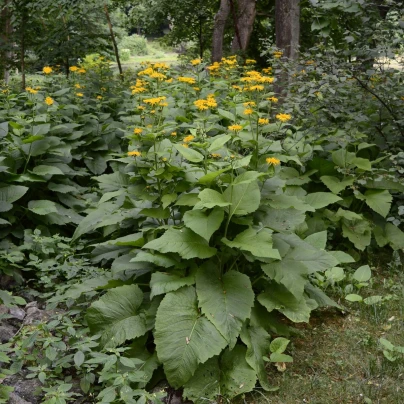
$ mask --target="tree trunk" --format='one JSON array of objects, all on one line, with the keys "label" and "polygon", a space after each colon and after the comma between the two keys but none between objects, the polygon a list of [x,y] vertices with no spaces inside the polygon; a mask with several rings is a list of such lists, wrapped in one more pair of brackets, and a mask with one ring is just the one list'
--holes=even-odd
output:
[{"label": "tree trunk", "polygon": [[238,11],[236,15],[235,28],[236,35],[233,39],[231,49],[233,53],[239,51],[239,50],[246,51],[248,47],[252,32],[256,14],[256,4],[255,0],[238,0]]},{"label": "tree trunk", "polygon": [[212,46],[212,62],[218,62],[222,59],[223,53],[223,43],[225,27],[228,18],[230,13],[230,5],[229,0],[221,0],[220,7],[214,19],[213,43]]},{"label": "tree trunk", "polygon": [[123,80],[123,72],[120,60],[119,53],[113,30],[113,29],[109,14],[107,4],[104,4],[104,9],[109,28],[112,42],[116,58],[121,79]]},{"label": "tree trunk", "polygon": [[300,29],[300,0],[276,0],[275,17],[276,41],[276,46],[284,52],[283,56],[293,60],[296,60],[298,56]]},{"label": "tree trunk", "polygon": [[0,68],[1,78],[4,79],[5,83],[8,84],[10,73],[10,69],[9,65],[12,55],[9,49],[10,45],[10,36],[12,31],[11,22],[11,18],[10,11],[8,5],[9,1],[5,0],[0,16],[0,20],[2,24],[1,29],[0,38],[0,42],[3,48],[0,53]]}]

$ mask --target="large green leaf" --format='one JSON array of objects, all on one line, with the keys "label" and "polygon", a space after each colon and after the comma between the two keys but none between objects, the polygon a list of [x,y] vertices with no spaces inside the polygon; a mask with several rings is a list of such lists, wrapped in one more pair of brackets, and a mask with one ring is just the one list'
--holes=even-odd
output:
[{"label": "large green leaf", "polygon": [[317,303],[311,299],[306,300],[305,297],[296,298],[293,294],[289,292],[287,288],[281,284],[272,281],[265,291],[258,296],[258,301],[270,312],[274,310],[277,310],[283,314],[293,322],[308,322],[309,320],[311,311],[317,307]]},{"label": "large green leaf", "polygon": [[226,238],[222,238],[222,242],[231,248],[235,248],[251,252],[254,256],[258,257],[279,259],[281,258],[278,251],[272,248],[272,232],[264,228],[259,232],[251,227],[239,234],[231,241]]},{"label": "large green leaf", "polygon": [[214,232],[219,229],[224,217],[224,212],[221,208],[216,208],[210,212],[204,212],[200,210],[192,210],[185,213],[183,218],[185,226],[186,226],[202,237],[207,241],[209,241]]},{"label": "large green leaf", "polygon": [[396,226],[390,223],[387,223],[385,229],[385,233],[386,237],[390,244],[393,249],[396,250],[404,249],[404,233]]},{"label": "large green leaf", "polygon": [[231,139],[231,136],[229,135],[222,135],[214,138],[211,144],[208,149],[209,153],[210,151],[211,153],[220,149]]},{"label": "large green leaf", "polygon": [[179,262],[175,259],[166,254],[152,253],[144,251],[139,251],[136,256],[129,261],[132,262],[149,262],[154,264],[159,267],[168,268],[179,264]]},{"label": "large green leaf", "polygon": [[274,388],[268,383],[268,376],[263,359],[263,356],[268,356],[270,349],[270,345],[271,337],[265,329],[261,327],[244,327],[241,333],[241,339],[247,345],[246,359],[247,363],[254,369],[258,376],[258,378],[262,388],[268,392]]},{"label": "large green leaf", "polygon": [[4,212],[9,211],[12,207],[12,203],[23,197],[28,190],[28,187],[22,186],[10,185],[0,184],[0,212]]},{"label": "large green leaf", "polygon": [[371,239],[371,231],[369,223],[365,220],[349,220],[343,219],[341,225],[344,237],[348,238],[354,245],[358,249],[363,251],[370,243]]},{"label": "large green leaf", "polygon": [[93,303],[87,311],[86,318],[92,334],[101,334],[100,344],[110,347],[118,346],[128,340],[139,337],[145,334],[148,330],[146,318],[146,313],[140,309],[143,301],[143,293],[137,285],[128,285],[112,289],[97,301]]},{"label": "large green leaf", "polygon": [[177,252],[183,259],[200,258],[209,258],[216,254],[216,249],[209,246],[206,240],[191,230],[186,228],[180,229],[169,228],[161,237],[146,244],[143,248],[156,250],[162,253]]},{"label": "large green leaf", "polygon": [[315,192],[317,193],[312,193],[308,194],[305,198],[305,202],[310,205],[314,208],[316,209],[320,209],[324,207],[339,201],[343,199],[339,197],[333,193],[325,192]]},{"label": "large green leaf", "polygon": [[297,227],[301,225],[305,221],[306,215],[304,211],[300,211],[295,209],[275,209],[267,206],[263,206],[257,213],[257,219],[261,222],[267,227],[279,232],[286,233],[290,233],[295,231]]},{"label": "large green leaf", "polygon": [[202,154],[197,151],[190,148],[185,147],[181,145],[176,144],[175,147],[184,158],[192,162],[199,162],[203,161],[204,157]]},{"label": "large green leaf", "polygon": [[236,271],[229,271],[222,276],[219,269],[210,262],[200,267],[196,275],[196,287],[199,303],[201,310],[206,316],[216,327],[228,342],[231,348],[235,345],[238,336],[244,321],[249,318],[254,301],[254,294],[249,277]]},{"label": "large green leaf", "polygon": [[227,201],[226,200],[223,195],[216,191],[209,189],[205,189],[199,193],[198,198],[201,200],[195,205],[195,209],[199,209],[208,208],[208,209],[213,208],[216,206],[222,207],[229,206],[231,203]]},{"label": "large green leaf", "polygon": [[150,299],[157,295],[165,294],[179,289],[184,286],[190,286],[195,284],[195,272],[191,272],[189,275],[185,274],[185,270],[180,270],[182,271],[177,271],[168,273],[156,272],[152,274],[150,282],[151,292]]},{"label": "large green leaf", "polygon": [[238,344],[232,351],[226,350],[220,359],[216,357],[209,359],[205,364],[201,365],[190,380],[185,384],[184,393],[185,397],[192,400],[196,404],[202,404],[208,401],[213,402],[217,402],[219,398],[218,396],[230,399],[247,392],[251,391],[255,387],[256,379],[256,371],[246,362],[246,348]]},{"label": "large green leaf", "polygon": [[220,353],[228,343],[211,322],[199,312],[195,288],[190,286],[167,294],[162,301],[157,312],[154,336],[159,360],[163,363],[165,373],[170,384],[175,388],[183,386],[193,375],[200,364],[205,362],[210,358]]},{"label": "large green leaf", "polygon": [[48,175],[64,175],[64,173],[58,167],[54,166],[42,165],[38,165],[40,166],[36,166],[32,171],[34,174],[43,176]]},{"label": "large green leaf", "polygon": [[354,181],[354,178],[348,178],[341,180],[340,181],[337,177],[331,176],[324,176],[320,177],[321,180],[334,194],[338,194],[348,186],[353,185]]},{"label": "large green leaf", "polygon": [[386,217],[390,211],[392,200],[392,196],[388,190],[379,190],[373,189],[375,190],[367,190],[364,195],[365,201],[368,206],[373,210],[381,215],[381,216]]},{"label": "large green leaf", "polygon": [[260,204],[260,198],[261,196],[259,187],[257,182],[256,181],[249,183],[242,183],[234,185],[230,185],[225,191],[223,195],[226,201],[230,203],[229,212],[229,216],[238,215],[245,215],[256,211]]},{"label": "large green leaf", "polygon": [[51,201],[45,200],[31,200],[28,204],[28,209],[32,212],[39,215],[46,215],[52,213],[57,213],[58,211],[55,203]]}]

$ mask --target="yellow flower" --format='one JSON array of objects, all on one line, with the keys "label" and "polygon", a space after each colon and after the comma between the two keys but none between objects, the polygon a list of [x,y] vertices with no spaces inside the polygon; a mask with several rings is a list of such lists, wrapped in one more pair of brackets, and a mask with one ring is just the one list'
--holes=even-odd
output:
[{"label": "yellow flower", "polygon": [[181,82],[188,83],[186,84],[191,84],[191,85],[196,83],[196,80],[194,78],[190,77],[178,77],[178,80]]},{"label": "yellow flower", "polygon": [[231,131],[240,131],[242,128],[242,126],[237,124],[229,126],[228,125],[228,129]]},{"label": "yellow flower", "polygon": [[73,66],[69,67],[69,69],[71,72],[75,72],[79,70],[80,69],[76,66]]},{"label": "yellow flower", "polygon": [[253,85],[255,86],[250,86],[249,89],[251,91],[262,91],[264,90],[264,86],[262,85]]},{"label": "yellow flower", "polygon": [[265,118],[259,118],[258,120],[258,124],[261,125],[265,125],[269,123],[269,119]]},{"label": "yellow flower", "polygon": [[134,134],[138,134],[137,135],[142,133],[143,131],[143,129],[139,128],[135,128],[134,130]]},{"label": "yellow flower", "polygon": [[288,114],[281,113],[276,115],[276,118],[282,122],[286,122],[290,120],[292,115]]},{"label": "yellow flower", "polygon": [[182,140],[186,143],[188,143],[192,141],[195,137],[193,135],[189,135],[187,136]]},{"label": "yellow flower", "polygon": [[161,97],[157,97],[148,99],[144,99],[143,102],[147,104],[149,104],[153,106],[160,103],[162,101],[166,99],[166,97],[164,96],[159,96]]},{"label": "yellow flower", "polygon": [[267,159],[266,157],[266,162],[268,165],[277,166],[275,165],[280,165],[280,160],[276,158],[272,157],[268,157]]},{"label": "yellow flower", "polygon": [[247,107],[250,106],[256,106],[256,103],[254,101],[250,101],[249,102],[245,102],[244,101],[243,106]]},{"label": "yellow flower", "polygon": [[247,59],[246,62],[247,66],[249,64],[255,64],[256,62],[256,60],[251,59]]},{"label": "yellow flower", "polygon": [[49,106],[51,106],[54,102],[53,98],[52,98],[48,96],[48,97],[45,98],[45,103]]},{"label": "yellow flower", "polygon": [[80,68],[77,72],[81,74],[87,73],[86,72],[86,70],[84,68]]},{"label": "yellow flower", "polygon": [[262,69],[263,72],[269,74],[272,72],[272,67],[269,67]]},{"label": "yellow flower", "polygon": [[145,92],[148,90],[144,87],[136,87],[132,90],[132,94],[143,93],[141,92]]},{"label": "yellow flower", "polygon": [[162,80],[166,79],[167,76],[162,73],[154,71],[154,72],[149,75],[149,77],[159,79],[157,80]]},{"label": "yellow flower", "polygon": [[278,98],[274,97],[265,98],[267,99],[267,100],[273,103],[277,103],[278,102]]},{"label": "yellow flower", "polygon": [[242,91],[242,88],[240,86],[236,85],[232,85],[233,88],[237,90]]},{"label": "yellow flower", "polygon": [[47,66],[46,65],[43,69],[43,73],[45,74],[49,74],[53,72],[51,71],[53,71],[51,67]]},{"label": "yellow flower", "polygon": [[127,153],[128,156],[132,156],[136,157],[141,156],[141,153],[139,151],[135,150],[133,151],[131,151]]},{"label": "yellow flower", "polygon": [[245,109],[243,113],[246,115],[250,115],[254,112],[253,109],[249,108]]},{"label": "yellow flower", "polygon": [[283,53],[283,51],[274,51],[273,54],[274,58],[277,58],[278,59],[282,57]]},{"label": "yellow flower", "polygon": [[168,103],[167,102],[163,102],[161,101],[158,105],[161,107],[167,107],[168,105]]},{"label": "yellow flower", "polygon": [[138,106],[137,109],[139,110],[143,110],[146,108],[143,106]]},{"label": "yellow flower", "polygon": [[194,66],[199,65],[201,63],[201,59],[197,58],[199,59],[195,59],[191,60],[191,64]]},{"label": "yellow flower", "polygon": [[83,87],[78,83],[77,83],[73,86],[75,86],[75,88],[79,89]]},{"label": "yellow flower", "polygon": [[38,91],[30,87],[26,87],[26,91],[30,93],[31,94],[37,94]]},{"label": "yellow flower", "polygon": [[176,132],[172,132],[170,135],[174,137],[178,136],[177,135],[177,133]]},{"label": "yellow flower", "polygon": [[76,93],[76,96],[81,97],[85,96],[84,95],[83,93]]},{"label": "yellow flower", "polygon": [[194,87],[192,88],[196,91],[200,91],[200,88],[198,87]]},{"label": "yellow flower", "polygon": [[185,143],[181,145],[184,146],[182,147],[189,148],[189,145]]},{"label": "yellow flower", "polygon": [[172,83],[173,79],[174,78],[171,78],[164,81],[167,83]]},{"label": "yellow flower", "polygon": [[221,155],[218,153],[213,153],[210,155],[214,158],[221,158]]},{"label": "yellow flower", "polygon": [[102,100],[104,98],[100,95],[99,94],[96,98],[99,100]]}]

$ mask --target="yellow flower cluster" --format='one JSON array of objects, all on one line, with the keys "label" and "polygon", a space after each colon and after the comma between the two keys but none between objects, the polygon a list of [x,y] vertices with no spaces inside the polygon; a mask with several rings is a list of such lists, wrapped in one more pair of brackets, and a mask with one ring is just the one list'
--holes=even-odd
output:
[{"label": "yellow flower cluster", "polygon": [[283,51],[274,51],[273,54],[274,58],[277,58],[278,59],[282,57],[283,53]]},{"label": "yellow flower cluster", "polygon": [[192,85],[196,83],[196,80],[194,78],[190,77],[186,77],[180,76],[182,77],[178,77],[178,81],[186,83]]},{"label": "yellow flower cluster", "polygon": [[142,133],[143,131],[143,129],[139,128],[135,128],[134,130],[134,134],[138,135]]},{"label": "yellow flower cluster", "polygon": [[240,131],[242,128],[242,126],[237,124],[229,126],[228,125],[228,129],[231,131]]},{"label": "yellow flower cluster", "polygon": [[273,103],[277,103],[278,102],[278,98],[277,98],[273,96],[265,99]]},{"label": "yellow flower cluster", "polygon": [[79,67],[75,66],[70,66],[69,69],[71,72],[75,72],[79,70]]},{"label": "yellow flower cluster", "polygon": [[147,76],[151,78],[159,80],[159,81],[167,79],[167,76],[163,73],[158,70],[162,70],[165,71],[169,69],[169,66],[165,63],[155,63],[153,64],[149,62],[145,62],[147,63],[142,63],[143,65],[146,64],[147,66],[146,68],[138,73],[139,76]]},{"label": "yellow flower cluster", "polygon": [[265,118],[259,118],[258,120],[258,124],[261,125],[267,125],[269,123],[269,119]]},{"label": "yellow flower cluster", "polygon": [[198,65],[203,61],[199,58],[195,59],[194,59],[189,62],[194,66]]},{"label": "yellow flower cluster", "polygon": [[272,72],[272,67],[268,67],[261,70],[263,71],[263,72],[267,74],[271,74]]},{"label": "yellow flower cluster", "polygon": [[48,96],[48,97],[45,98],[45,103],[49,106],[53,105],[54,101],[53,98],[52,98]]},{"label": "yellow flower cluster", "polygon": [[136,82],[136,84],[130,87],[132,91],[132,94],[136,94],[144,92],[148,91],[147,90],[146,85],[147,87],[147,82],[143,80],[137,79]]},{"label": "yellow flower cluster", "polygon": [[235,55],[234,55],[227,58],[222,58],[221,61],[222,64],[227,67],[233,68],[237,66],[237,60]]},{"label": "yellow flower cluster", "polygon": [[75,96],[79,97],[83,97],[84,95],[84,94],[79,92],[75,94],[77,95]]},{"label": "yellow flower cluster", "polygon": [[186,143],[190,143],[195,137],[193,135],[189,135],[187,136],[182,140]]},{"label": "yellow flower cluster", "polygon": [[256,60],[252,59],[247,59],[245,63],[248,65],[255,64],[256,64]]},{"label": "yellow flower cluster", "polygon": [[251,106],[253,107],[257,105],[256,104],[254,101],[250,101],[248,102],[244,102],[243,105],[244,106],[246,107]]},{"label": "yellow flower cluster", "polygon": [[266,157],[266,162],[268,165],[277,166],[275,165],[280,165],[280,160],[276,158],[272,157],[268,157],[267,159]]},{"label": "yellow flower cluster", "polygon": [[206,110],[217,107],[217,103],[215,99],[213,94],[209,94],[206,99],[201,99],[194,101],[194,105],[201,111]]},{"label": "yellow flower cluster", "polygon": [[86,69],[82,68],[81,68],[76,71],[81,74],[82,74],[86,73]]},{"label": "yellow flower cluster", "polygon": [[211,74],[213,74],[217,73],[221,66],[222,65],[218,62],[215,62],[211,65],[205,68],[209,70]]},{"label": "yellow flower cluster", "polygon": [[243,77],[239,80],[242,82],[250,85],[245,86],[242,90],[247,91],[263,91],[264,89],[264,85],[262,84],[270,84],[274,82],[274,78],[269,76],[262,75],[260,72],[254,70],[247,72],[245,77]]},{"label": "yellow flower cluster", "polygon": [[25,90],[31,94],[37,94],[38,92],[38,90],[34,89],[31,87],[26,87]]},{"label": "yellow flower cluster", "polygon": [[286,122],[290,120],[291,119],[291,115],[290,114],[280,113],[276,115],[276,118],[282,122]]},{"label": "yellow flower cluster", "polygon": [[47,66],[43,67],[43,70],[42,70],[44,74],[51,74],[53,70],[51,67]]},{"label": "yellow flower cluster", "polygon": [[246,115],[250,115],[254,112],[253,109],[249,108],[246,109],[242,112]]},{"label": "yellow flower cluster", "polygon": [[161,105],[161,103],[167,98],[164,96],[159,96],[161,97],[157,97],[148,99],[144,99],[143,102],[152,106],[157,105]]},{"label": "yellow flower cluster", "polygon": [[136,157],[141,156],[141,152],[140,152],[136,150],[132,151],[131,151],[127,153],[128,156],[132,156]]}]

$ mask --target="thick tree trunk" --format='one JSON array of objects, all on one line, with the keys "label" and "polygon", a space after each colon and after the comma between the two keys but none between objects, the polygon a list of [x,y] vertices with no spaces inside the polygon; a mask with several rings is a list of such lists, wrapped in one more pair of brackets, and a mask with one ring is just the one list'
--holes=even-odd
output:
[{"label": "thick tree trunk", "polygon": [[123,80],[123,72],[120,60],[118,48],[115,38],[111,21],[108,10],[107,4],[104,4],[104,10],[108,24],[110,32],[112,42],[116,58],[121,79]]},{"label": "thick tree trunk", "polygon": [[218,62],[222,59],[223,53],[223,43],[225,27],[228,18],[230,13],[230,5],[229,0],[221,0],[220,7],[214,19],[213,43],[212,46],[212,62]]},{"label": "thick tree trunk", "polygon": [[236,34],[232,41],[232,45],[231,49],[233,53],[239,51],[239,50],[246,51],[248,47],[252,32],[256,14],[256,4],[255,0],[238,0],[238,8],[237,17],[235,23],[235,30]]},{"label": "thick tree trunk", "polygon": [[298,55],[300,32],[300,0],[276,0],[275,18],[276,40],[276,46],[284,52],[283,56],[293,60],[297,59]]}]

